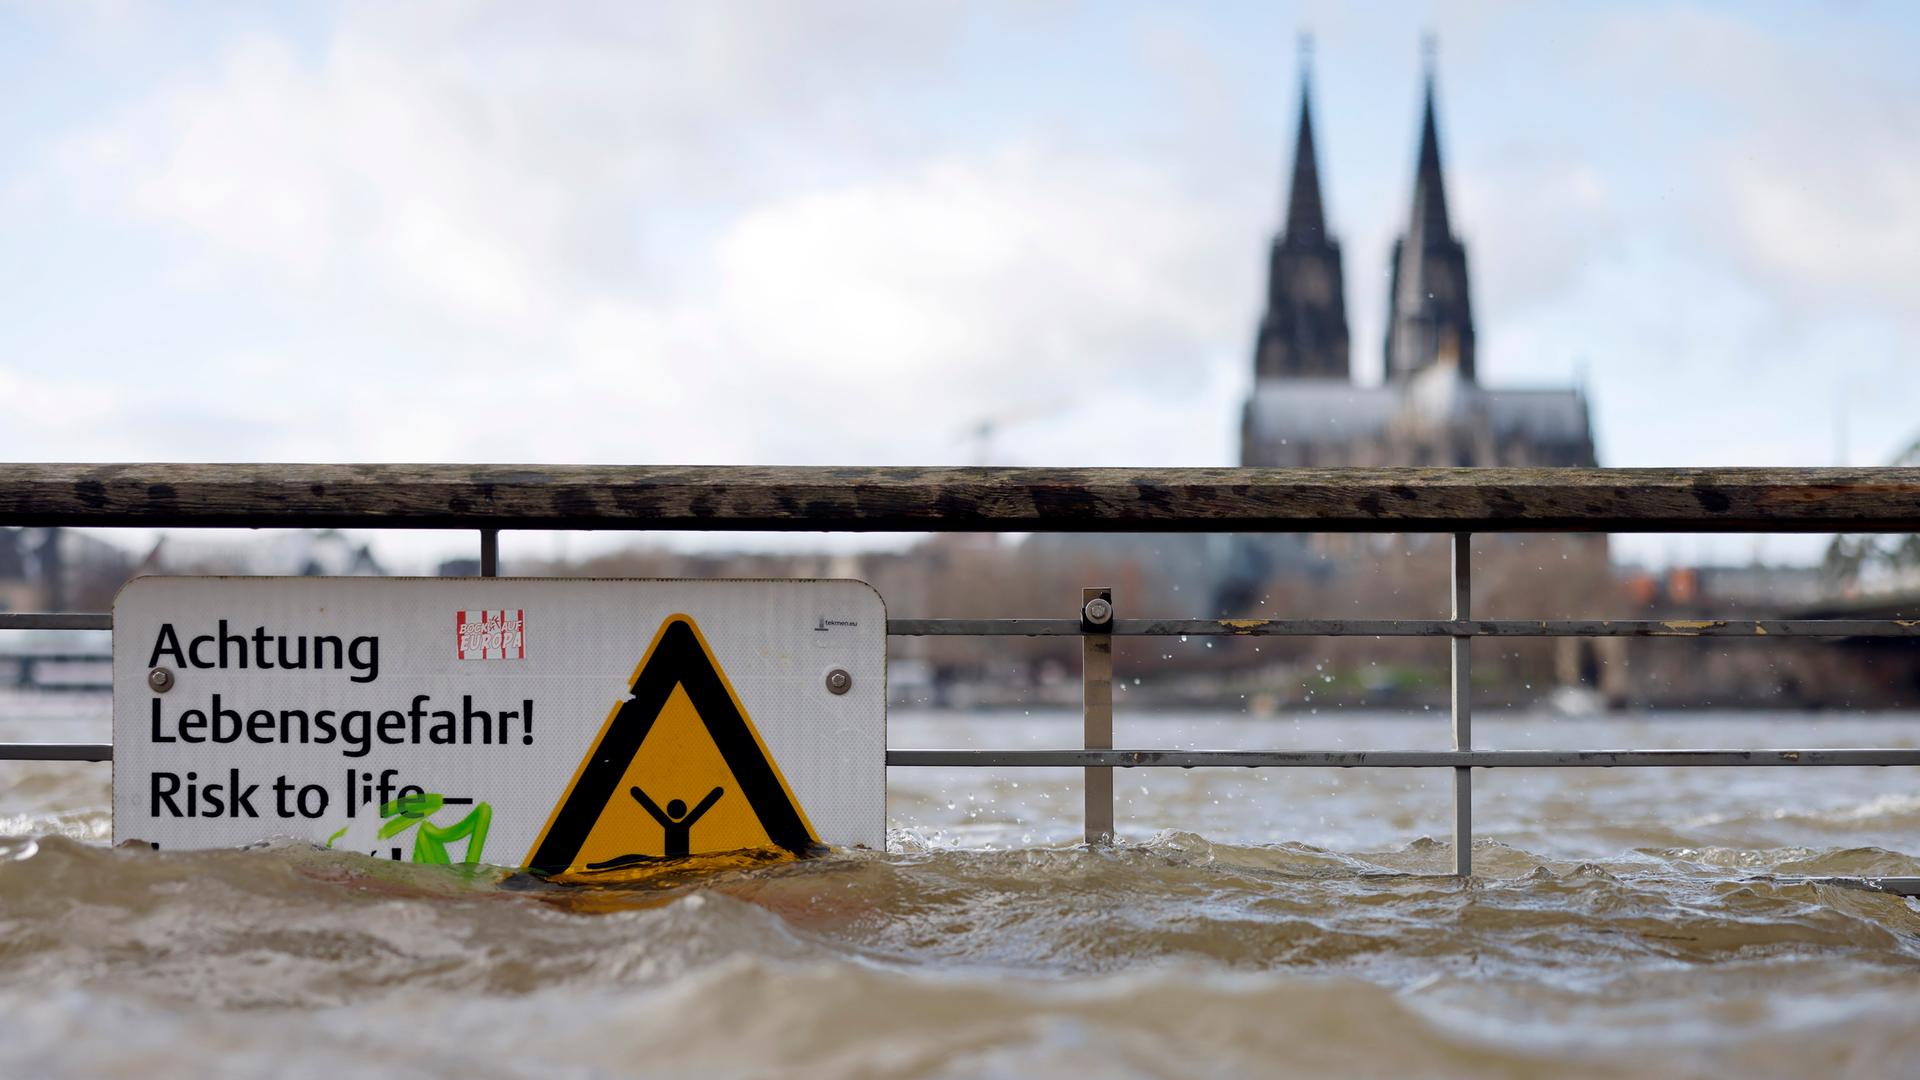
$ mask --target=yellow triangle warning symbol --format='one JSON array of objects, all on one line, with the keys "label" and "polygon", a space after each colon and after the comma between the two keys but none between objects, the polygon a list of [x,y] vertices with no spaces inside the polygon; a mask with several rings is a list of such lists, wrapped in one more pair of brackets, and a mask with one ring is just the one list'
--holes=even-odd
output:
[{"label": "yellow triangle warning symbol", "polygon": [[526,866],[539,873],[610,869],[645,861],[700,853],[776,847],[802,853],[818,845],[811,826],[692,618],[678,613],[665,619],[630,680],[630,697],[615,705],[527,856]]}]

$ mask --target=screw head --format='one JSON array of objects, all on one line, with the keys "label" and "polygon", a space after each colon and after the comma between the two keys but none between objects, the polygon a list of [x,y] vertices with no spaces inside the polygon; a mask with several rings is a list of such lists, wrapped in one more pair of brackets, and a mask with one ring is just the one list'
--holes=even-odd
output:
[{"label": "screw head", "polygon": [[153,668],[147,676],[147,683],[152,690],[157,693],[164,693],[171,689],[174,684],[175,678],[172,672],[165,668]]},{"label": "screw head", "polygon": [[1111,603],[1104,598],[1096,597],[1087,601],[1083,610],[1084,618],[1090,623],[1096,625],[1104,625],[1112,619],[1113,611]]},{"label": "screw head", "polygon": [[828,672],[825,679],[825,684],[830,693],[837,695],[844,695],[850,689],[852,680],[850,674],[844,669],[837,668]]}]

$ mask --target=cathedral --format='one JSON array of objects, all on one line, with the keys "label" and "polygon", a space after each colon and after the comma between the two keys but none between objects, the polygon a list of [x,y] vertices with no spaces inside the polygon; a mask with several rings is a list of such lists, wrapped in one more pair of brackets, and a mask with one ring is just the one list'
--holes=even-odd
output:
[{"label": "cathedral", "polygon": [[1597,464],[1586,397],[1577,389],[1488,389],[1477,379],[1475,338],[1465,246],[1452,231],[1440,158],[1433,79],[1429,70],[1410,212],[1404,231],[1393,246],[1381,385],[1363,387],[1352,380],[1340,244],[1327,230],[1314,142],[1310,91],[1304,72],[1290,190],[1283,229],[1271,244],[1266,304],[1254,350],[1255,382],[1241,422],[1241,464],[1252,466],[1591,466]]},{"label": "cathedral", "polygon": [[[1241,464],[1251,466],[1591,466],[1597,464],[1587,400],[1578,389],[1490,389],[1479,384],[1466,248],[1452,230],[1442,172],[1432,72],[1428,73],[1410,215],[1392,253],[1383,378],[1377,386],[1353,381],[1340,243],[1328,233],[1316,155],[1310,93],[1304,77],[1285,223],[1271,245],[1266,302],[1254,349],[1255,382],[1241,419]],[[1243,534],[1037,534],[1028,541],[1036,553],[1092,557],[1138,568],[1142,577],[1190,604],[1196,596],[1210,614],[1228,616],[1255,612],[1271,581],[1282,578],[1324,580],[1370,563],[1351,559],[1359,547],[1382,539],[1364,534],[1247,533]],[[1584,566],[1606,566],[1604,537],[1578,547]]]}]

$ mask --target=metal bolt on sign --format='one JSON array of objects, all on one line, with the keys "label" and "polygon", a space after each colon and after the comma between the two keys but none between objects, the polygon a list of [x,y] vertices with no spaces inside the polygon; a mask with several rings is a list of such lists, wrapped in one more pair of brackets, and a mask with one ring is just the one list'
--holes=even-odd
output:
[{"label": "metal bolt on sign", "polygon": [[175,681],[175,677],[169,669],[163,668],[153,668],[147,676],[147,683],[152,690],[157,693],[164,693],[171,689]]},{"label": "metal bolt on sign", "polygon": [[830,693],[837,695],[844,695],[851,687],[851,675],[844,669],[836,668],[827,673],[825,680],[825,684]]}]

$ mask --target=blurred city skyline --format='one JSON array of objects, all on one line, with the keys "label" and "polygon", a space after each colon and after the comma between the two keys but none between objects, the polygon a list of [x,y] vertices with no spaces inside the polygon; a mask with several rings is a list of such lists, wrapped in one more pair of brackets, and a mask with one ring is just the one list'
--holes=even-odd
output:
[{"label": "blurred city skyline", "polygon": [[1419,117],[1422,36],[1436,35],[1439,119],[1455,225],[1471,259],[1482,379],[1502,385],[1582,384],[1591,397],[1604,466],[1879,464],[1920,436],[1910,403],[1920,366],[1920,81],[1915,14],[1903,5],[1420,4],[1356,11],[1336,5],[1033,5],[430,6],[0,6],[0,232],[9,318],[0,321],[0,454],[10,460],[222,460],[1125,465],[1231,465],[1262,295],[1266,246],[1280,219],[1300,83],[1297,36],[1312,34],[1316,133],[1331,229],[1344,246],[1355,373],[1378,381],[1389,244],[1406,219]]}]

